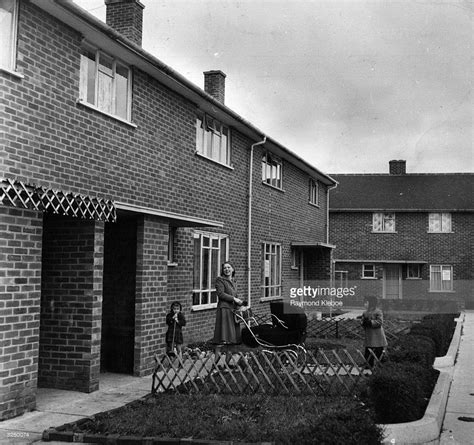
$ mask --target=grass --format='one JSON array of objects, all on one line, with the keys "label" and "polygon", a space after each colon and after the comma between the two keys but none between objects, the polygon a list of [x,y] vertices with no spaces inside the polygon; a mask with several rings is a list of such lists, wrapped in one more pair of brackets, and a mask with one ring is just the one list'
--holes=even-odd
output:
[{"label": "grass", "polygon": [[262,394],[255,394],[247,396],[227,395],[180,394],[167,392],[147,397],[119,409],[97,415],[88,421],[81,423],[75,428],[75,432],[95,434],[113,434],[167,438],[189,438],[205,440],[229,440],[247,442],[272,441],[279,444],[311,444],[317,436],[319,444],[376,444],[380,443],[381,433],[365,406],[356,397],[340,397],[328,399],[312,396],[274,396]]}]

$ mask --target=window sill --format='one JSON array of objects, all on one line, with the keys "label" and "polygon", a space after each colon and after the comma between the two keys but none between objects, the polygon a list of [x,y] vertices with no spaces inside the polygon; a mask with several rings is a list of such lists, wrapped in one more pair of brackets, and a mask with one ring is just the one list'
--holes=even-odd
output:
[{"label": "window sill", "polygon": [[429,290],[430,293],[456,293],[456,291],[454,290]]},{"label": "window sill", "polygon": [[297,266],[290,266],[290,269],[293,270],[298,271],[299,269],[299,267]]},{"label": "window sill", "polygon": [[422,278],[420,277],[407,277],[404,279],[409,280],[422,280]]},{"label": "window sill", "polygon": [[359,279],[366,280],[376,280],[379,278],[375,277],[362,277]]},{"label": "window sill", "polygon": [[396,234],[399,232],[395,231],[376,231],[372,230],[371,233],[378,234]]},{"label": "window sill", "polygon": [[230,170],[234,170],[234,167],[230,165],[226,164],[216,160],[196,151],[195,150],[195,155],[206,160],[224,167]]},{"label": "window sill", "polygon": [[259,299],[259,302],[265,302],[278,300],[282,300],[284,298],[280,296],[275,296],[273,297],[263,297]]},{"label": "window sill", "polygon": [[454,233],[453,231],[427,231],[428,234],[447,234]]},{"label": "window sill", "polygon": [[307,203],[311,206],[318,208],[320,208],[320,205],[316,203],[314,203],[310,201]]},{"label": "window sill", "polygon": [[0,72],[2,72],[10,75],[19,79],[24,79],[25,76],[22,74],[16,71],[4,68],[0,68]]},{"label": "window sill", "polygon": [[178,263],[176,262],[172,262],[168,261],[167,264],[168,267],[177,267],[178,265]]},{"label": "window sill", "polygon": [[217,303],[211,303],[213,304],[199,305],[200,306],[195,305],[191,307],[191,311],[193,312],[197,312],[207,310],[214,309],[217,307]]},{"label": "window sill", "polygon": [[262,184],[273,189],[283,193],[285,192],[282,188],[271,185],[264,181],[262,181]]},{"label": "window sill", "polygon": [[135,124],[127,120],[120,117],[104,111],[93,105],[88,103],[81,99],[77,99],[76,103],[90,109],[95,111],[101,114],[123,123],[133,128],[139,127]]}]

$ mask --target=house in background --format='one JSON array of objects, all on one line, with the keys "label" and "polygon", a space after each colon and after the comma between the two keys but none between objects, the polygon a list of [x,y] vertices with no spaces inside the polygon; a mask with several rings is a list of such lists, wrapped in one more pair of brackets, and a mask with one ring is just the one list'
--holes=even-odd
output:
[{"label": "house in background", "polygon": [[328,189],[335,181],[268,136],[225,105],[225,74],[218,70],[206,71],[203,90],[141,48],[143,5],[137,0],[107,0],[107,25],[68,0],[4,0],[0,5],[3,44],[0,49],[0,97],[2,105],[0,173],[0,290],[1,373],[0,420],[34,409],[37,386],[93,392],[99,387],[101,370],[142,376],[152,373],[154,354],[164,352],[165,315],[174,300],[181,301],[188,320],[184,333],[186,341],[210,339],[214,328],[216,297],[214,282],[223,261],[230,260],[236,268],[240,295],[249,300],[256,313],[268,312],[269,302],[287,295],[290,284],[304,279],[329,280],[332,247],[328,242]]},{"label": "house in background", "polygon": [[432,307],[447,301],[454,301],[473,305],[474,298],[473,242],[474,214],[474,174],[426,174],[406,173],[406,161],[394,160],[389,163],[389,174],[336,174],[331,176],[339,183],[330,193],[330,242],[336,245],[333,255],[335,280],[339,285],[357,285],[357,292],[352,302],[348,299],[347,304],[361,303],[364,295],[372,294],[387,300],[425,300]]}]

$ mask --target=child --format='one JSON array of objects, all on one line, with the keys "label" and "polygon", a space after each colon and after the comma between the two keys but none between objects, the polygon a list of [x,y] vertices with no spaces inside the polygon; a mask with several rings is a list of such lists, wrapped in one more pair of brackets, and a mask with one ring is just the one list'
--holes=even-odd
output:
[{"label": "child", "polygon": [[165,339],[166,341],[166,351],[167,355],[172,356],[176,355],[175,348],[181,358],[183,340],[182,327],[186,325],[186,320],[184,315],[182,312],[182,307],[181,303],[177,302],[173,302],[171,306],[170,312],[166,316],[166,323],[168,326]]},{"label": "child", "polygon": [[383,354],[384,349],[387,347],[387,342],[383,327],[383,315],[381,310],[377,306],[378,301],[376,296],[370,296],[365,298],[365,304],[367,309],[362,315],[361,323],[365,332],[365,352],[364,356],[370,367],[373,367],[375,361],[373,356],[370,351],[372,351],[376,358],[380,360]]}]

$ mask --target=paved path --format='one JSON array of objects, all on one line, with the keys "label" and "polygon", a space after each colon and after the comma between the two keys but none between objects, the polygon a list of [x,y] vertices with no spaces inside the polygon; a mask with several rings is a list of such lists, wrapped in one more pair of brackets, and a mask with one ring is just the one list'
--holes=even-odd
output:
[{"label": "paved path", "polygon": [[461,339],[453,374],[453,378],[448,399],[446,411],[443,426],[443,431],[440,438],[440,445],[474,445],[474,310],[469,310],[465,312],[465,317]]}]

